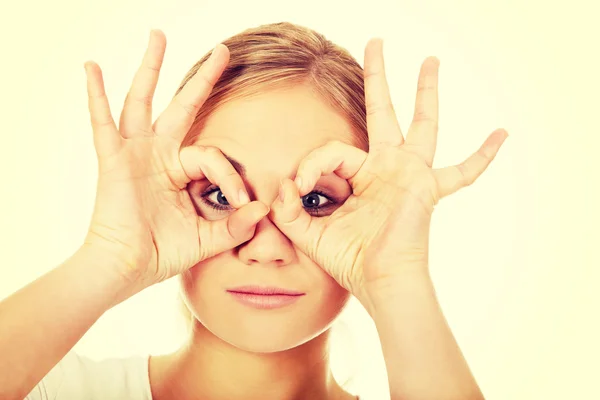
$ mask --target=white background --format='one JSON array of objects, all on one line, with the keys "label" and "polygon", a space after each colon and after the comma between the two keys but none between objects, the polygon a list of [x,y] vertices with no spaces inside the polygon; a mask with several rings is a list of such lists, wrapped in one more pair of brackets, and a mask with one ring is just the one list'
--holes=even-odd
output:
[{"label": "white background", "polygon": [[[431,239],[431,269],[443,310],[487,399],[600,399],[600,389],[594,384],[600,371],[598,292],[600,259],[592,247],[599,242],[598,149],[600,142],[597,116],[600,66],[594,1],[573,0],[568,2],[467,0],[453,1],[371,1],[233,2],[121,0],[87,1],[53,0],[5,4],[0,15],[0,168],[2,191],[0,198],[0,299],[7,296],[71,256],[85,236],[93,206],[97,168],[87,108],[83,63],[90,58],[101,65],[115,121],[143,54],[151,27],[162,29],[167,35],[167,52],[155,98],[155,117],[165,108],[188,69],[220,41],[247,28],[271,22],[289,21],[313,28],[350,51],[362,66],[364,46],[370,37],[383,36],[387,73],[394,105],[405,132],[411,120],[420,63],[430,54],[440,58],[440,130],[435,168],[460,162],[477,149],[494,129],[504,127],[510,134],[493,163],[474,185],[442,200],[435,211]],[[105,314],[75,348],[93,358],[172,350],[181,338],[181,318],[176,308],[176,286],[173,280],[147,290]],[[377,332],[362,307],[354,302],[342,319],[351,328],[336,341],[334,365],[339,374],[345,365],[355,365],[358,382],[353,391],[373,394],[374,398],[387,399],[387,382]],[[350,333],[353,345],[342,340]]]}]

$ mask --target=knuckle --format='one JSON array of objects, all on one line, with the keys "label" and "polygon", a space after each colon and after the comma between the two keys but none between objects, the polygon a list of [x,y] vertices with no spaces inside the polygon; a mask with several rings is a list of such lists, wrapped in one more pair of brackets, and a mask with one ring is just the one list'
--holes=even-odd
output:
[{"label": "knuckle", "polygon": [[457,165],[457,167],[458,172],[459,170],[460,176],[460,182],[463,187],[467,187],[471,185],[473,183],[472,179],[468,179],[468,175],[466,172],[466,168],[465,164],[461,164]]},{"label": "knuckle", "polygon": [[151,64],[153,63],[149,63],[145,65],[146,69],[152,72],[153,73],[159,73],[161,68],[160,62],[158,65]]},{"label": "knuckle", "polygon": [[438,121],[433,117],[425,111],[418,111],[414,114],[413,121],[414,123],[431,125],[433,128],[438,129]]},{"label": "knuckle", "polygon": [[484,160],[484,163],[489,164],[495,157],[495,152],[491,149],[488,147],[483,147],[477,151],[478,155]]},{"label": "knuckle", "polygon": [[113,122],[112,119],[108,118],[104,119],[92,118],[92,120],[91,121],[93,125],[99,128],[101,128],[112,125]]},{"label": "knuckle", "polygon": [[96,93],[92,93],[88,92],[88,97],[93,100],[100,100],[106,98],[106,92],[103,90],[99,91],[101,92]]},{"label": "knuckle", "polygon": [[417,92],[424,92],[431,91],[435,90],[435,85],[429,84],[431,83],[421,83],[417,85]]},{"label": "knuckle", "polygon": [[214,85],[214,83],[209,79],[204,71],[200,70],[197,74],[198,78],[197,78],[202,86],[205,86],[205,90],[210,90]]},{"label": "knuckle", "polygon": [[233,169],[227,169],[226,173],[222,176],[227,179],[231,179],[235,181],[236,182],[240,181],[238,173]]},{"label": "knuckle", "polygon": [[298,176],[303,175],[305,175],[315,168],[312,166],[317,162],[312,158],[305,158],[300,164],[298,168],[297,173]]},{"label": "knuckle", "polygon": [[199,111],[200,107],[196,106],[193,104],[183,104],[178,97],[175,97],[174,102],[182,109],[183,109],[186,114],[191,117],[195,117]]},{"label": "knuckle", "polygon": [[371,67],[369,67],[364,69],[364,80],[369,80],[376,77],[382,73],[382,71],[383,70]]},{"label": "knuckle", "polygon": [[381,103],[375,102],[368,104],[366,108],[366,115],[369,116],[381,113],[393,114],[394,112],[393,104],[389,101],[388,101]]},{"label": "knuckle", "polygon": [[418,92],[434,90],[436,89],[436,85],[430,82],[419,82],[417,86],[417,90]]},{"label": "knuckle", "polygon": [[432,120],[431,116],[429,115],[427,111],[420,109],[422,110],[419,110],[415,111],[414,115],[413,120],[417,121],[421,121]]},{"label": "knuckle", "polygon": [[139,103],[146,107],[151,107],[153,99],[151,95],[140,95],[140,96],[132,94],[133,93],[128,93],[127,97],[126,98],[126,103],[130,103],[132,102]]},{"label": "knuckle", "polygon": [[205,152],[206,152],[212,155],[216,155],[221,154],[220,150],[217,148],[213,146],[205,146]]},{"label": "knuckle", "polygon": [[220,162],[222,159],[222,154],[220,150],[214,147],[210,146],[206,146],[203,151],[206,157],[210,159],[212,163],[216,162]]},{"label": "knuckle", "polygon": [[237,186],[240,182],[240,180],[236,172],[234,171],[227,170],[219,179],[221,182],[226,184],[229,186],[230,184],[232,188]]}]

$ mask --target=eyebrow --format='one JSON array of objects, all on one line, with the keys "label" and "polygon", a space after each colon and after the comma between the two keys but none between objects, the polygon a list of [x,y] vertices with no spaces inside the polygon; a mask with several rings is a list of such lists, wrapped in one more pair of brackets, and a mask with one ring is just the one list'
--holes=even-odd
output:
[{"label": "eyebrow", "polygon": [[242,177],[246,177],[246,170],[245,166],[238,161],[233,158],[222,152],[224,156],[231,164],[234,168]]}]

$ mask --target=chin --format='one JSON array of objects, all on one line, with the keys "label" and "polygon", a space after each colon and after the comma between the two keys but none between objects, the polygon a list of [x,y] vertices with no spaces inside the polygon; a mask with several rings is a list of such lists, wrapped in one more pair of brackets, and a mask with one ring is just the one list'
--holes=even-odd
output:
[{"label": "chin", "polygon": [[332,325],[333,321],[317,330],[311,330],[307,329],[294,331],[284,326],[279,326],[275,324],[271,324],[270,326],[257,329],[250,328],[242,331],[233,329],[233,327],[224,325],[219,323],[217,324],[204,323],[198,319],[197,323],[201,324],[217,338],[236,348],[253,353],[274,353],[286,351],[303,345],[327,331]]}]

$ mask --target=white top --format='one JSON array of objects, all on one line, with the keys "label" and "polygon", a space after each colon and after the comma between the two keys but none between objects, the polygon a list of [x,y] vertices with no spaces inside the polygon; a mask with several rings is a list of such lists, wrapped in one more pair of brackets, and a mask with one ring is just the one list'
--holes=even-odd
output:
[{"label": "white top", "polygon": [[149,378],[148,363],[149,355],[124,358],[113,358],[97,361],[79,355],[74,352],[69,352],[38,384],[24,400],[134,400],[152,400]]},{"label": "white top", "polygon": [[123,358],[111,358],[98,361],[79,355],[74,352],[69,352],[38,384],[28,395],[24,400],[152,400],[148,366],[149,355]]}]

